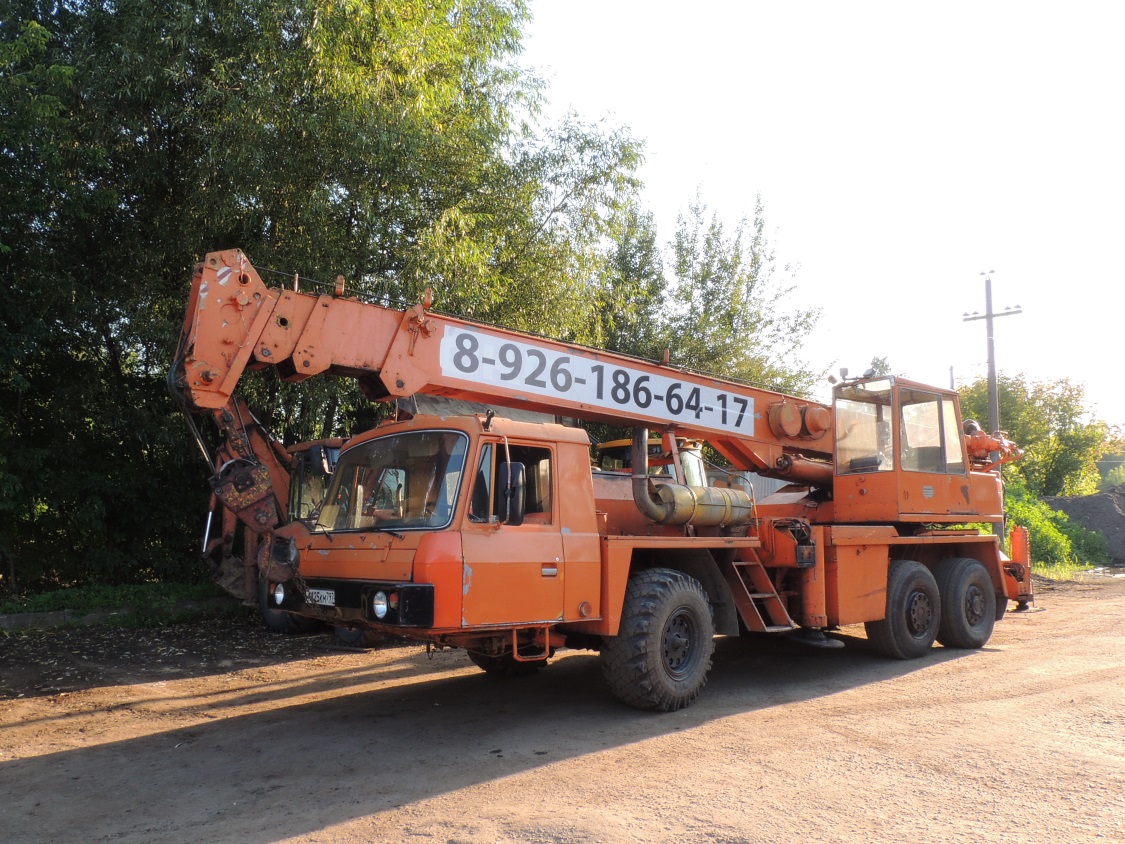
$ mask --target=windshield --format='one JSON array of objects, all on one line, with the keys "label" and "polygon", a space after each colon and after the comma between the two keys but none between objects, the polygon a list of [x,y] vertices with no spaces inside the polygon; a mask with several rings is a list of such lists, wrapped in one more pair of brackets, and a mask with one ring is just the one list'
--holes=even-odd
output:
[{"label": "windshield", "polygon": [[390,435],[368,441],[342,452],[316,524],[317,531],[364,530],[395,530],[417,528],[441,528],[450,524],[464,468],[468,437],[462,432],[434,430]]}]

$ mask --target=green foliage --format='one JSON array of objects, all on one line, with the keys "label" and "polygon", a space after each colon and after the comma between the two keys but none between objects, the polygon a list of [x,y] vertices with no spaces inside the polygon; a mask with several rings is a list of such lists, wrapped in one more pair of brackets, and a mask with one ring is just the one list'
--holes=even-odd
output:
[{"label": "green foliage", "polygon": [[1037,567],[1078,566],[1104,564],[1109,561],[1108,547],[1105,538],[1071,521],[1065,513],[1051,508],[1032,494],[1021,477],[1010,477],[1005,487],[1005,504],[1009,525],[1017,524],[1028,528],[1033,564]]},{"label": "green foliage", "polygon": [[[1100,420],[1089,420],[1084,402],[1084,388],[1065,379],[1052,382],[1029,381],[1023,375],[1012,377],[1001,375],[996,379],[1001,427],[1026,453],[1025,457],[1005,470],[1019,475],[1035,496],[1064,496],[1092,494],[1097,491],[1099,478],[1097,462],[1105,455],[1121,449],[1121,433]],[[988,389],[986,378],[960,390],[963,418],[974,418],[987,428],[988,410]]]},{"label": "green foliage", "polygon": [[1125,484],[1125,464],[1118,464],[1109,469],[1100,480],[1098,486],[1099,491],[1103,491]]},{"label": "green foliage", "polygon": [[[595,345],[649,359],[661,359],[667,350],[674,365],[714,373],[789,393],[808,393],[819,376],[794,360],[802,339],[815,323],[819,312],[791,307],[785,300],[794,288],[786,282],[795,270],[779,264],[765,233],[765,212],[759,197],[752,223],[743,218],[730,236],[717,214],[707,218],[707,209],[698,195],[678,221],[677,233],[666,254],[660,249],[652,215],[629,201],[615,208],[610,221],[611,245],[595,282],[597,323],[593,331]],[[586,425],[596,442],[630,436],[628,430],[608,425]]]},{"label": "green foliage", "polygon": [[216,597],[225,597],[225,593],[216,586],[209,584],[151,583],[120,586],[85,586],[39,593],[20,599],[12,599],[0,602],[0,614],[35,613],[68,610],[84,612],[102,609],[116,610],[125,607],[158,604],[172,605],[187,601],[200,601]]},{"label": "green foliage", "polygon": [[658,242],[653,214],[631,204],[620,210],[613,222],[613,240],[608,257],[597,280],[596,344],[607,349],[650,359],[660,358],[670,339],[664,317],[669,289],[664,274],[664,260]]},{"label": "green foliage", "polygon": [[892,370],[886,357],[873,356],[870,365],[870,369],[873,376],[892,375]]},{"label": "green foliage", "polygon": [[212,584],[187,584],[168,582],[109,587],[105,586],[82,587],[38,593],[19,600],[10,600],[0,603],[0,614],[15,614],[69,611],[71,623],[86,624],[95,623],[128,628],[153,628],[190,620],[250,612],[249,608],[240,605]]},{"label": "green foliage", "polygon": [[640,162],[640,145],[623,131],[604,132],[571,116],[540,140],[525,140],[516,145],[509,161],[494,161],[479,189],[446,208],[419,237],[414,279],[409,295],[417,300],[426,284],[437,288],[439,309],[512,328],[580,342],[595,341],[591,326],[597,322],[598,301],[590,295],[588,280],[597,275],[604,260],[601,245],[611,235],[614,218],[635,194],[638,186],[633,172]]},{"label": "green foliage", "polygon": [[[1108,547],[1104,537],[1073,522],[1063,512],[1054,510],[1038,499],[1045,496],[1093,495],[1099,482],[1098,461],[1105,455],[1120,450],[1120,433],[1099,420],[1090,420],[1084,404],[1084,390],[1065,379],[1053,382],[1035,382],[1020,376],[1013,377],[1000,375],[997,380],[1001,428],[1026,451],[1024,459],[1005,465],[1005,503],[1009,521],[1028,527],[1034,565],[1057,571],[1061,568],[1108,563]],[[963,417],[976,419],[987,427],[988,411],[988,381],[982,379],[960,391]]]}]

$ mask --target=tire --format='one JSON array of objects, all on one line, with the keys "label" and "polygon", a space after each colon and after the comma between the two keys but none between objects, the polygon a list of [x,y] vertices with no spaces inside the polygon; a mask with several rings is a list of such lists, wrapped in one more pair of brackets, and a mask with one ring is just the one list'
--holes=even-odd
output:
[{"label": "tire", "polygon": [[266,581],[259,579],[258,584],[258,599],[264,624],[272,632],[282,634],[295,635],[309,632],[315,629],[320,623],[313,619],[308,619],[270,606],[270,598],[268,592],[268,585]]},{"label": "tire", "polygon": [[385,636],[375,631],[367,629],[355,629],[346,627],[342,625],[335,625],[334,629],[336,641],[343,646],[357,648],[372,648],[377,647],[385,641]]},{"label": "tire", "polygon": [[630,706],[653,711],[674,711],[690,705],[706,683],[714,647],[714,621],[707,594],[697,580],[673,569],[658,568],[639,572],[631,577],[626,588],[620,628],[617,636],[606,639],[601,655],[603,674],[613,694]]},{"label": "tire", "polygon": [[891,563],[888,574],[886,614],[883,620],[864,623],[868,638],[881,654],[894,659],[910,659],[922,657],[930,650],[936,638],[941,620],[941,604],[940,591],[933,575],[926,567],[916,561],[896,560]]},{"label": "tire", "polygon": [[946,647],[973,649],[981,647],[990,639],[998,613],[995,586],[985,567],[977,560],[969,558],[948,558],[940,562],[934,569],[942,604],[941,618],[937,640]]},{"label": "tire", "polygon": [[517,661],[510,652],[498,655],[489,655],[467,650],[468,657],[471,661],[489,675],[499,677],[509,677],[522,676],[536,673],[539,669],[545,667],[547,663],[546,659],[530,661]]},{"label": "tire", "polygon": [[1008,600],[1006,596],[1002,597],[998,595],[996,599],[996,611],[993,619],[998,622],[1002,620],[1007,612]]}]

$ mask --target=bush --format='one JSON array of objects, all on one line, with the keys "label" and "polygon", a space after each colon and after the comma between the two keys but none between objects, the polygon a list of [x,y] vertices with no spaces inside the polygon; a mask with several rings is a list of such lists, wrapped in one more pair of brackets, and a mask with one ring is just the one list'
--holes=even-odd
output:
[{"label": "bush", "polygon": [[1071,521],[1065,513],[1053,509],[1030,494],[1021,479],[1014,477],[1007,483],[1005,490],[1005,504],[1009,525],[1018,524],[1029,530],[1033,564],[1037,567],[1078,566],[1107,563],[1109,559],[1107,542],[1103,536]]},{"label": "bush", "polygon": [[1103,477],[1099,483],[1099,491],[1105,491],[1109,489],[1120,485],[1125,484],[1125,464],[1116,467],[1110,471]]}]

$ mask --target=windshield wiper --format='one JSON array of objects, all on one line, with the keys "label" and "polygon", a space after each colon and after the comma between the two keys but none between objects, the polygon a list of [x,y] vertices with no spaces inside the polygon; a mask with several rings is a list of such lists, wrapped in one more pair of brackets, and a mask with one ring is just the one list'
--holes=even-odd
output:
[{"label": "windshield wiper", "polygon": [[386,533],[397,539],[401,540],[405,538],[405,534],[388,528],[376,526],[372,526],[369,530]]}]

